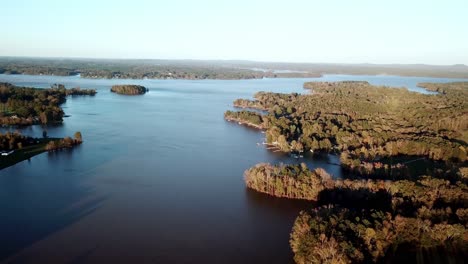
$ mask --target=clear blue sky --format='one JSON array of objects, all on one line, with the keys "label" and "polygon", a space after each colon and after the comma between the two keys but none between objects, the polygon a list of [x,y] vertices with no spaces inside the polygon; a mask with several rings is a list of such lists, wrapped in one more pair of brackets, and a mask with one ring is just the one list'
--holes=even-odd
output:
[{"label": "clear blue sky", "polygon": [[363,63],[389,63],[468,64],[468,0],[390,0],[386,1],[372,0],[286,1],[224,0],[176,0],[154,1],[147,0],[113,1],[83,0],[79,1],[25,0],[1,1],[0,56],[81,57],[112,58],[208,59],[239,59],[267,61]]}]

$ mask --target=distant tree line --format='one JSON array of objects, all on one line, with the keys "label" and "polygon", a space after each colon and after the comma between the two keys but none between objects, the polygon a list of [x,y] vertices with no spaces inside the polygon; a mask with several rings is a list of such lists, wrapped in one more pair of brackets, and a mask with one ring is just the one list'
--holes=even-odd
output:
[{"label": "distant tree line", "polygon": [[420,76],[454,78],[468,78],[468,67],[464,65],[433,66],[427,65],[397,65],[345,64],[288,63],[240,61],[214,61],[192,60],[143,60],[93,59],[67,59],[3,57],[0,60],[0,73],[12,74],[56,75],[65,76],[80,75],[86,78],[108,78],[137,79],[146,78],[169,79],[231,79],[274,78],[304,78],[319,77],[323,74],[375,75]]},{"label": "distant tree line", "polygon": [[188,79],[192,80],[215,79],[255,79],[285,77],[319,77],[320,73],[303,71],[279,72],[274,72],[273,70],[261,71],[250,69],[236,65],[226,65],[218,63],[208,63],[204,62],[198,63],[193,62],[161,61],[152,62],[148,60],[72,60],[30,59],[4,59],[0,58],[0,74],[20,74],[43,75],[70,76],[79,75],[84,78],[133,79]]}]

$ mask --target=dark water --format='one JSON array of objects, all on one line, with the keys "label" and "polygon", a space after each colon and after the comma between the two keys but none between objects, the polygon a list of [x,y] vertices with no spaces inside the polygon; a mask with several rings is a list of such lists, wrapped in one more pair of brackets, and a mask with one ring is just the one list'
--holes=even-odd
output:
[{"label": "dark water", "polygon": [[[339,161],[336,156],[327,156],[297,160],[281,154],[269,152],[257,144],[264,135],[258,131],[224,121],[222,113],[230,108],[235,98],[250,98],[256,91],[303,92],[302,83],[310,79],[275,79],[228,81],[138,80],[89,80],[76,77],[28,76],[0,75],[0,81],[26,86],[47,87],[54,83],[62,83],[69,87],[93,88],[98,90],[96,97],[72,97],[63,106],[65,113],[69,116],[61,126],[47,127],[48,135],[52,137],[72,136],[75,131],[81,131],[85,142],[75,149],[52,154],[45,153],[0,171],[0,259],[7,263],[290,263],[292,258],[288,243],[290,229],[299,211],[309,207],[310,203],[271,198],[246,189],[243,182],[243,171],[258,162],[291,163],[304,161],[312,167],[322,167],[338,177],[342,176],[339,167],[331,164]],[[407,87],[417,90],[416,83],[422,81],[450,81],[450,79],[412,78],[381,76],[337,76],[324,76],[318,80],[366,79],[372,83]],[[125,96],[109,93],[110,86],[119,83],[142,84],[151,90],[143,96]],[[43,135],[40,125],[23,129],[23,133],[36,136]]]}]

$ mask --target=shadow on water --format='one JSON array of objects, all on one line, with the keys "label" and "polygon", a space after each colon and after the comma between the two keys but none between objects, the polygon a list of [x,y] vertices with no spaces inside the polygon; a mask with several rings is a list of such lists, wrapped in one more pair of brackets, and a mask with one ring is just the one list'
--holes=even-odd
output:
[{"label": "shadow on water", "polygon": [[[258,248],[257,254],[261,255],[263,253],[265,257],[256,259],[251,262],[260,263],[294,263],[293,258],[293,254],[289,247],[289,239],[291,230],[295,220],[301,211],[315,207],[315,203],[311,201],[286,199],[274,197],[246,188],[245,191],[249,206],[249,215],[256,224],[257,228],[251,231],[255,238],[252,244],[263,244],[262,248]],[[272,252],[284,252],[284,254],[272,254]],[[264,219],[258,224],[258,219]],[[264,252],[260,252],[265,248]]]},{"label": "shadow on water", "polygon": [[292,214],[298,213],[302,210],[308,209],[314,207],[317,203],[312,201],[302,200],[298,200],[283,198],[274,197],[267,194],[261,193],[248,188],[245,188],[246,197],[251,204],[255,209],[262,210],[266,210],[273,213],[276,211],[287,214],[287,215]]},{"label": "shadow on water", "polygon": [[[0,171],[0,206],[2,218],[0,228],[0,261],[3,261],[35,243],[95,212],[107,198],[103,196],[96,196],[94,188],[84,185],[83,181],[87,178],[81,173],[77,173],[73,166],[63,166],[63,164],[70,164],[74,150],[65,150],[54,153],[45,153],[35,157],[28,162],[36,166],[13,166]],[[54,173],[49,173],[48,166],[55,167]],[[15,259],[13,263],[21,263],[21,258]]]},{"label": "shadow on water", "polygon": [[[56,232],[91,214],[98,209],[105,199],[104,197],[93,199],[71,209],[67,210],[65,209],[78,201],[87,191],[83,189],[83,194],[72,197],[68,200],[61,200],[60,204],[56,204],[53,208],[48,208],[44,205],[35,212],[20,212],[27,214],[37,214],[37,217],[31,216],[28,220],[11,218],[9,219],[3,219],[3,223],[0,229],[2,236],[2,240],[0,243],[0,261],[12,256],[38,241],[43,239]],[[19,213],[13,208],[5,212],[5,215],[14,215]],[[21,257],[11,262],[6,263],[21,263]]]},{"label": "shadow on water", "polygon": [[374,208],[380,210],[386,211],[390,211],[392,204],[391,195],[385,190],[381,190],[374,192],[364,189],[357,189],[357,190],[345,188],[339,188],[337,189],[326,189],[320,192],[318,196],[318,201],[317,205],[321,206],[331,204],[340,205],[343,207],[349,208],[357,210]]},{"label": "shadow on water", "polygon": [[98,248],[98,246],[95,246],[85,251],[81,254],[77,256],[71,261],[70,260],[69,264],[77,264],[86,263],[88,259]]}]

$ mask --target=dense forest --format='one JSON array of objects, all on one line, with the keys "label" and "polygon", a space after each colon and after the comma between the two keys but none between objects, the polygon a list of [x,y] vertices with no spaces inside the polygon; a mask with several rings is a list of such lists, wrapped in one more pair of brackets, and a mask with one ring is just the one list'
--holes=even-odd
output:
[{"label": "dense forest", "polygon": [[389,75],[412,76],[445,77],[452,78],[468,78],[468,67],[464,65],[438,66],[426,65],[386,65],[364,64],[328,64],[257,62],[251,61],[213,61],[191,60],[127,60],[105,59],[68,59],[0,57],[0,74],[23,74],[68,76],[77,75],[86,78],[114,78],[137,79],[149,78],[154,79],[259,79],[263,78],[318,77],[324,74],[378,75],[382,74]]},{"label": "dense forest", "polygon": [[149,90],[143,86],[137,85],[115,85],[111,87],[110,91],[115,93],[127,95],[139,95],[144,94]]},{"label": "dense forest", "polygon": [[310,171],[304,163],[298,165],[281,165],[259,164],[246,171],[245,176],[246,185],[250,188],[273,196],[316,201],[317,207],[311,210],[301,212],[294,224],[290,242],[296,263],[347,263],[377,261],[385,257],[391,258],[395,251],[404,249],[409,244],[411,251],[407,256],[420,252],[442,250],[445,254],[466,255],[468,251],[468,189],[466,172],[459,171],[460,181],[453,182],[428,176],[422,176],[417,181],[403,180],[396,181],[361,179],[334,179],[322,169]]},{"label": "dense forest", "polygon": [[92,89],[79,89],[81,88],[66,89],[62,84],[54,84],[50,89],[40,89],[24,87],[18,87],[8,83],[0,83],[0,125],[25,125],[40,124],[61,123],[63,120],[64,113],[60,105],[65,102],[67,96],[89,95],[94,96],[97,92]]},{"label": "dense forest", "polygon": [[[455,83],[441,84],[423,83],[418,85],[439,94],[429,95],[411,92],[405,89],[373,86],[365,82],[346,81],[337,83],[321,82],[306,83],[304,87],[312,91],[308,94],[285,94],[258,92],[253,100],[237,99],[233,105],[247,110],[225,112],[225,119],[253,125],[265,131],[267,146],[286,152],[301,153],[305,151],[318,152],[331,152],[340,155],[341,166],[345,173],[345,179],[335,179],[322,169],[309,170],[305,164],[295,165],[281,165],[259,164],[247,170],[244,175],[247,187],[273,196],[315,201],[316,208],[302,212],[295,221],[290,242],[296,263],[339,263],[372,262],[393,259],[401,253],[411,256],[440,252],[446,256],[451,255],[466,258],[468,254],[468,166],[467,162],[468,116],[468,83]],[[422,170],[413,169],[420,160],[424,162]]]},{"label": "dense forest", "polygon": [[[400,263],[463,263],[463,259],[466,259],[468,233],[465,225],[446,221],[439,222],[417,217],[406,217],[375,209],[354,210],[345,208],[330,206],[325,206],[301,213],[294,223],[290,241],[296,263],[352,263],[375,262],[396,259],[400,258]],[[444,209],[436,209],[436,211],[444,212]]]},{"label": "dense forest", "polygon": [[[322,82],[305,83],[304,87],[312,90],[311,94],[286,94],[258,92],[253,101],[242,99],[234,101],[234,106],[247,109],[251,108],[268,111],[265,115],[255,111],[228,111],[224,114],[226,119],[254,125],[266,130],[266,143],[286,152],[321,151],[341,153],[341,161],[344,168],[354,173],[366,175],[388,173],[393,169],[403,171],[406,162],[419,157],[456,164],[467,162],[468,122],[468,83],[432,84],[431,89],[442,93],[436,95],[429,95],[412,92],[402,88],[377,87],[364,82],[348,82]],[[400,157],[401,164],[392,163],[393,157]],[[420,84],[425,87],[429,84]],[[409,157],[406,161],[403,157]]]},{"label": "dense forest", "polygon": [[[434,199],[441,199],[443,193],[441,188],[431,189],[434,186],[463,186],[462,190],[456,194],[449,192],[453,199],[459,199],[463,203],[468,202],[468,193],[463,194],[464,191],[468,191],[466,185],[468,182],[468,175],[465,174],[464,170],[460,170],[455,174],[458,176],[451,181],[423,175],[416,180],[400,180],[394,181],[379,179],[378,180],[365,178],[355,179],[333,179],[327,172],[322,169],[317,169],[311,172],[303,162],[301,165],[273,165],[261,163],[247,170],[244,175],[246,184],[249,188],[278,197],[284,197],[298,199],[312,200],[316,201],[320,198],[323,200],[326,195],[338,196],[336,190],[365,190],[366,194],[373,193],[377,193],[381,190],[387,191],[392,195],[398,194],[403,190],[409,193],[403,196],[410,196],[414,202],[415,200],[428,202],[429,198],[424,196],[433,191],[435,191]],[[339,194],[341,202],[349,202],[352,197],[344,198],[348,196],[343,192]],[[332,200],[336,203],[338,198]],[[394,206],[396,201],[391,201]],[[415,192],[419,193],[417,198]],[[426,186],[424,189],[420,186]]]}]

